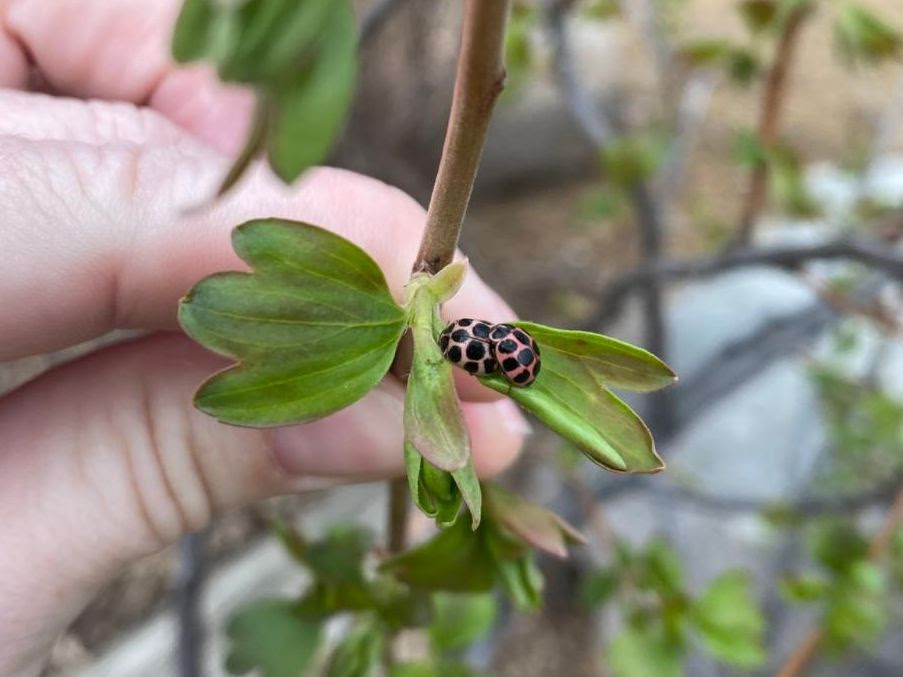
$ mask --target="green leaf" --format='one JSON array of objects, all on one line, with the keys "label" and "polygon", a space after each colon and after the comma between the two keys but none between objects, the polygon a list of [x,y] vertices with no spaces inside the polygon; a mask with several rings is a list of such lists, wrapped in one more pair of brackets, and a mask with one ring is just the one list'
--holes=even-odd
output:
[{"label": "green leaf", "polygon": [[454,296],[460,289],[464,281],[469,270],[469,264],[467,259],[454,262],[447,265],[435,275],[426,278],[425,285],[434,298],[436,302],[440,304],[445,302]]},{"label": "green leaf", "polygon": [[455,524],[443,530],[432,539],[382,563],[381,570],[394,574],[398,579],[414,587],[455,592],[481,592],[491,590],[494,578],[493,561],[486,547],[481,529],[474,531],[462,520],[458,520]]},{"label": "green leaf", "polygon": [[712,65],[721,63],[734,47],[731,43],[725,40],[713,39],[703,39],[686,43],[681,47],[680,52],[681,56],[691,65],[696,66]]},{"label": "green leaf", "polygon": [[541,604],[544,585],[544,578],[536,563],[533,553],[528,552],[514,559],[496,557],[496,573],[511,600],[519,609],[527,611],[537,609]]},{"label": "green leaf", "polygon": [[466,647],[487,633],[491,629],[496,617],[496,602],[492,594],[474,594],[470,595],[437,593],[432,595],[433,609],[433,619],[429,627],[429,633],[433,646],[440,652],[459,650]]},{"label": "green leaf", "polygon": [[324,417],[357,401],[378,384],[390,367],[405,324],[405,312],[394,302],[379,266],[357,246],[333,233],[312,225],[278,219],[260,219],[243,224],[233,231],[233,246],[240,257],[255,269],[252,273],[227,272],[213,275],[199,282],[182,301],[178,317],[186,333],[213,351],[239,359],[240,364],[212,377],[201,387],[194,400],[197,407],[227,423],[251,426],[271,426],[310,421]]},{"label": "green leaf", "polygon": [[874,564],[864,560],[860,560],[848,566],[847,570],[835,578],[827,601],[823,625],[829,646],[837,650],[844,650],[854,645],[867,649],[871,647],[884,631],[888,621],[888,599],[885,579],[882,573]]},{"label": "green leaf", "polygon": [[350,7],[344,2],[338,2],[330,15],[331,21],[324,29],[328,37],[310,68],[299,72],[280,82],[265,94],[273,103],[268,153],[269,161],[277,175],[289,184],[306,169],[324,159],[341,131],[351,102],[356,74],[356,29]]},{"label": "green leaf", "polygon": [[838,520],[820,522],[816,524],[812,534],[810,546],[814,559],[831,571],[837,574],[842,574],[850,570],[853,565],[862,560],[867,556],[869,546],[868,541],[855,527],[846,521]]},{"label": "green leaf", "polygon": [[362,562],[371,545],[372,538],[368,532],[356,526],[336,526],[331,528],[324,538],[308,545],[304,561],[318,580],[331,583],[337,586],[363,582]]},{"label": "green leaf", "polygon": [[641,628],[628,627],[621,631],[608,646],[607,660],[614,677],[682,677],[683,673],[682,663],[683,652],[680,646],[666,637],[660,626],[652,626]]},{"label": "green leaf", "polygon": [[442,470],[453,471],[465,467],[470,459],[470,440],[461,412],[454,384],[451,363],[444,359],[434,334],[438,316],[438,304],[424,283],[413,288],[410,306],[410,323],[414,346],[413,360],[406,388],[404,419],[405,440],[431,463]]},{"label": "green leaf", "polygon": [[564,330],[529,322],[518,322],[513,323],[528,332],[537,342],[542,351],[544,368],[549,353],[554,352],[578,362],[586,371],[590,372],[607,386],[631,391],[646,392],[657,390],[674,383],[678,377],[662,360],[644,349],[608,336],[584,331]]},{"label": "green leaf", "polygon": [[621,576],[615,567],[593,570],[583,580],[579,599],[587,606],[592,607],[600,607],[606,604],[615,595],[621,582]]},{"label": "green leaf", "polygon": [[743,0],[739,7],[740,13],[747,27],[751,32],[756,33],[762,32],[773,27],[778,15],[778,8],[775,0]]},{"label": "green leaf", "polygon": [[583,535],[559,516],[542,506],[527,501],[496,486],[489,485],[486,496],[487,508],[494,520],[531,546],[561,558],[567,557],[567,545],[574,543],[586,544],[586,540]]},{"label": "green leaf", "polygon": [[761,71],[761,65],[758,58],[755,53],[747,49],[734,49],[727,55],[727,68],[728,74],[732,81],[738,85],[743,86],[747,86],[758,76]]},{"label": "green leaf", "polygon": [[602,151],[600,158],[604,175],[615,184],[623,188],[629,188],[652,176],[664,156],[664,148],[661,140],[649,135],[621,137],[607,144]]},{"label": "green leaf", "polygon": [[753,669],[762,666],[766,657],[763,646],[764,620],[753,599],[747,574],[740,571],[731,571],[723,574],[713,581],[693,606],[691,616],[706,648],[721,661],[742,669]]},{"label": "green leaf", "polygon": [[350,105],[356,73],[356,26],[348,0],[246,0],[240,3],[213,2],[209,0],[188,0],[183,7],[174,32],[173,54],[177,61],[186,62],[206,58],[216,66],[221,80],[253,86],[258,94],[259,115],[244,149],[222,184],[221,193],[236,183],[259,150],[266,148],[272,169],[286,182],[294,180],[307,168],[323,160],[340,132]]},{"label": "green leaf", "polygon": [[405,443],[405,460],[410,492],[415,503],[427,516],[435,518],[439,527],[447,527],[455,522],[459,514],[462,500],[466,503],[471,514],[472,529],[476,529],[480,521],[482,499],[480,485],[471,459],[465,467],[450,473],[436,467],[421,457],[412,445]]},{"label": "green leaf", "polygon": [[632,473],[661,471],[665,465],[656,453],[650,432],[636,413],[609,390],[608,385],[647,391],[673,381],[674,375],[666,365],[647,352],[607,337],[583,332],[559,330],[532,323],[514,323],[531,334],[542,351],[542,370],[534,383],[526,388],[514,388],[500,375],[479,377],[483,384],[512,398],[553,430],[577,446],[594,462],[612,471]]},{"label": "green leaf", "polygon": [[868,8],[858,4],[843,4],[839,10],[835,24],[835,42],[840,52],[851,64],[864,63],[875,63],[898,57],[903,46],[903,40],[898,30]]},{"label": "green leaf", "polygon": [[241,675],[257,669],[262,677],[294,677],[305,674],[319,647],[321,631],[319,622],[305,618],[299,614],[294,603],[286,600],[260,600],[240,610],[233,616],[227,629],[230,646],[225,668],[232,674]]},{"label": "green leaf", "polygon": [[362,623],[353,629],[336,647],[331,657],[324,677],[375,677],[380,674],[380,669],[385,648],[385,636],[374,623]]},{"label": "green leaf", "polygon": [[790,601],[796,603],[806,603],[816,601],[824,598],[830,590],[830,582],[821,576],[813,575],[801,575],[784,579],[781,583],[781,592],[784,597]]},{"label": "green leaf", "polygon": [[683,573],[680,560],[674,549],[666,542],[659,537],[650,542],[635,563],[639,566],[637,585],[647,588],[657,591],[661,595],[676,595],[681,593],[683,589]]}]

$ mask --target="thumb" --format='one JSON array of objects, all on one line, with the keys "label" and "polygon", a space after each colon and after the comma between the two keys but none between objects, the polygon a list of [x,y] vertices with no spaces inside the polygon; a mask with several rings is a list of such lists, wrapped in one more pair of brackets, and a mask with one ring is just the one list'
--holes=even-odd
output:
[{"label": "thumb", "polygon": [[[385,477],[401,471],[403,391],[399,383],[389,378],[355,405],[313,424],[266,430],[225,426],[189,406],[196,384],[224,363],[179,334],[158,334],[108,348],[50,372],[0,400],[0,437],[7,442],[0,458],[0,654],[0,675],[37,674],[52,642],[110,576],[126,562],[164,547],[186,532],[202,528],[214,512],[268,496],[307,488],[321,476]],[[504,421],[520,422],[506,400],[489,403],[465,403],[464,409],[481,472],[495,471],[517,451],[520,435],[504,426]]]}]

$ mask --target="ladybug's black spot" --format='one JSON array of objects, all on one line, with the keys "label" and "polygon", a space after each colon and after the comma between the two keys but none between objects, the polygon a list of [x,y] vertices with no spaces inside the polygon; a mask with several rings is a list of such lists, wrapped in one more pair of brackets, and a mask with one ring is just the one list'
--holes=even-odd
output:
[{"label": "ladybug's black spot", "polygon": [[498,364],[495,360],[491,358],[487,358],[483,364],[485,373],[490,374],[496,372],[498,368]]},{"label": "ladybug's black spot", "polygon": [[469,318],[465,318],[457,320],[457,325],[464,327],[470,326],[473,322],[475,320],[473,320]]},{"label": "ladybug's black spot", "polygon": [[480,360],[485,356],[486,352],[485,346],[482,342],[476,341],[471,341],[467,346],[465,351],[468,358],[472,360]]},{"label": "ladybug's black spot", "polygon": [[451,335],[452,339],[457,342],[463,342],[467,341],[470,337],[467,331],[463,329],[459,329],[454,331]]},{"label": "ladybug's black spot", "polygon": [[530,375],[529,371],[525,370],[513,377],[514,382],[521,384],[523,384],[530,379]]},{"label": "ladybug's black spot", "polygon": [[450,338],[448,334],[443,334],[440,338],[440,347],[443,352],[447,351]]},{"label": "ladybug's black spot", "polygon": [[496,352],[504,354],[509,354],[515,352],[517,348],[517,343],[513,340],[507,339],[498,343],[496,347]]},{"label": "ladybug's black spot", "polygon": [[483,323],[477,323],[472,330],[473,335],[482,338],[488,338],[490,331],[490,327]]},{"label": "ladybug's black spot", "polygon": [[455,363],[459,363],[462,358],[462,352],[459,346],[456,345],[451,347],[448,351],[447,356],[449,360]]},{"label": "ladybug's black spot", "polygon": [[533,370],[533,374],[534,378],[539,374],[541,366],[541,363],[538,359]]},{"label": "ladybug's black spot", "polygon": [[528,345],[531,343],[531,338],[525,333],[518,329],[514,329],[513,333],[516,339],[522,343]]},{"label": "ladybug's black spot", "polygon": [[535,359],[534,353],[529,348],[525,348],[519,352],[517,356],[517,359],[520,364],[525,366],[529,366]]},{"label": "ladybug's black spot", "polygon": [[509,335],[512,330],[510,325],[501,324],[495,326],[492,330],[491,334],[491,338],[495,340],[500,340],[504,338]]},{"label": "ladybug's black spot", "polygon": [[464,369],[470,373],[473,374],[477,373],[480,369],[480,366],[478,362],[468,362],[463,365]]},{"label": "ladybug's black spot", "polygon": [[502,362],[502,366],[506,371],[510,371],[516,369],[520,366],[518,361],[515,358],[511,357],[506,359]]}]

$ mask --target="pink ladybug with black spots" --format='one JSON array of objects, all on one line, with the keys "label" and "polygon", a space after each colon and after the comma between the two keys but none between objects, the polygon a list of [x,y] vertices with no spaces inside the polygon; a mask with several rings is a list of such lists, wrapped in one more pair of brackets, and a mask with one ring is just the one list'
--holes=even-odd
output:
[{"label": "pink ladybug with black spots", "polygon": [[520,387],[529,386],[535,379],[541,368],[540,352],[535,340],[524,331],[509,324],[493,324],[480,320],[463,318],[450,323],[439,335],[439,345],[445,358],[472,375],[485,375],[500,371],[511,384]]},{"label": "pink ladybug with black spots", "polygon": [[495,356],[506,379],[514,385],[524,387],[532,384],[538,375],[541,367],[540,350],[534,339],[526,332],[509,324],[496,324],[489,335],[493,342]]}]

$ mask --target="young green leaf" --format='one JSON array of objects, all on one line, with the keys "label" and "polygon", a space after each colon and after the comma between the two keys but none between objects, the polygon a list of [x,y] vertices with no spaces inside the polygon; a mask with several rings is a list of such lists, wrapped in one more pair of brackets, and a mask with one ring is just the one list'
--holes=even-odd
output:
[{"label": "young green leaf", "polygon": [[628,343],[604,335],[583,331],[558,329],[530,322],[518,322],[513,323],[528,332],[537,342],[542,352],[544,364],[548,354],[553,351],[578,361],[599,380],[607,386],[631,391],[646,392],[657,390],[674,383],[677,379],[676,374],[661,360],[650,352]]},{"label": "young green leaf", "polygon": [[258,151],[266,148],[272,169],[286,182],[294,181],[306,168],[323,160],[340,132],[350,105],[356,73],[356,26],[348,0],[247,0],[241,3],[215,2],[211,0],[186,0],[176,25],[172,48],[175,59],[184,63],[204,58],[216,65],[221,80],[253,86],[257,92],[259,113],[248,142],[222,184],[220,194],[235,184]]},{"label": "young green leaf", "polygon": [[659,625],[651,625],[641,628],[628,627],[621,631],[608,646],[607,659],[613,675],[619,677],[682,677],[683,648],[666,636]]},{"label": "young green leaf", "polygon": [[414,346],[414,351],[411,369],[407,382],[404,417],[405,439],[432,464],[443,470],[452,471],[464,468],[470,459],[470,440],[461,412],[454,385],[451,364],[443,357],[434,335],[438,309],[435,298],[425,284],[420,284],[412,292],[410,304],[410,323]]},{"label": "young green leaf", "polygon": [[324,677],[375,677],[380,674],[380,669],[385,648],[385,636],[378,626],[371,622],[364,622],[355,627],[338,645],[331,656]]},{"label": "young green leaf", "polygon": [[251,426],[271,426],[315,420],[350,405],[376,386],[391,366],[405,323],[405,312],[394,302],[379,266],[357,246],[335,234],[312,225],[278,219],[260,219],[243,224],[233,231],[233,246],[240,257],[254,268],[252,273],[227,272],[213,275],[199,282],[182,301],[179,313],[180,324],[191,337],[214,351],[238,359],[240,363],[212,377],[197,391],[195,406],[227,423]]},{"label": "young green leaf", "polygon": [[433,615],[429,630],[430,640],[439,653],[463,649],[484,635],[491,629],[496,617],[496,602],[492,594],[458,594],[436,593],[431,596],[433,604]]},{"label": "young green leaf", "polygon": [[776,0],[743,0],[739,6],[740,13],[748,29],[755,34],[772,28],[775,24],[778,14],[778,9]]},{"label": "young green leaf", "polygon": [[765,623],[760,611],[754,603],[748,577],[743,571],[730,571],[716,578],[694,604],[691,613],[691,618],[707,649],[721,661],[742,669],[753,669],[761,666],[766,658],[763,645]]},{"label": "young green leaf", "polygon": [[460,260],[447,265],[435,275],[426,277],[424,284],[432,295],[437,303],[441,304],[453,297],[459,290],[465,279],[469,268],[468,259]]},{"label": "young green leaf", "polygon": [[586,543],[585,537],[567,522],[551,511],[542,506],[529,502],[494,485],[488,485],[486,495],[487,510],[494,520],[530,545],[560,558],[567,558],[567,545],[575,543]]},{"label": "young green leaf", "polygon": [[287,600],[274,600],[262,599],[242,609],[231,618],[227,631],[230,646],[225,668],[230,674],[241,675],[256,669],[262,677],[295,677],[306,672],[320,645],[321,627],[319,621],[306,618],[298,613],[296,604]]},{"label": "young green leaf", "polygon": [[650,390],[673,381],[674,375],[666,365],[646,351],[603,336],[583,332],[559,330],[528,322],[515,322],[534,337],[542,352],[542,370],[534,383],[526,388],[512,387],[500,374],[479,378],[487,386],[512,398],[553,430],[577,446],[594,462],[612,471],[631,473],[656,472],[663,469],[664,463],[656,453],[650,432],[636,413],[609,390],[608,385],[639,390]]},{"label": "young green leaf", "polygon": [[846,3],[840,8],[835,25],[835,39],[837,47],[850,64],[865,63],[876,63],[899,56],[903,47],[903,38],[897,29],[869,9],[859,4]]},{"label": "young green leaf", "polygon": [[326,36],[319,47],[319,53],[307,69],[294,69],[297,73],[288,72],[265,96],[272,102],[271,133],[267,147],[269,161],[276,174],[288,184],[306,169],[324,159],[341,131],[353,92],[356,72],[356,30],[352,13],[347,3],[328,0],[328,4],[334,7],[322,29]]},{"label": "young green leaf", "polygon": [[443,530],[433,538],[425,543],[383,562],[380,569],[393,574],[400,580],[414,587],[455,592],[481,592],[491,590],[494,579],[493,560],[485,545],[482,530],[473,531],[465,521],[459,519],[455,524]]}]

